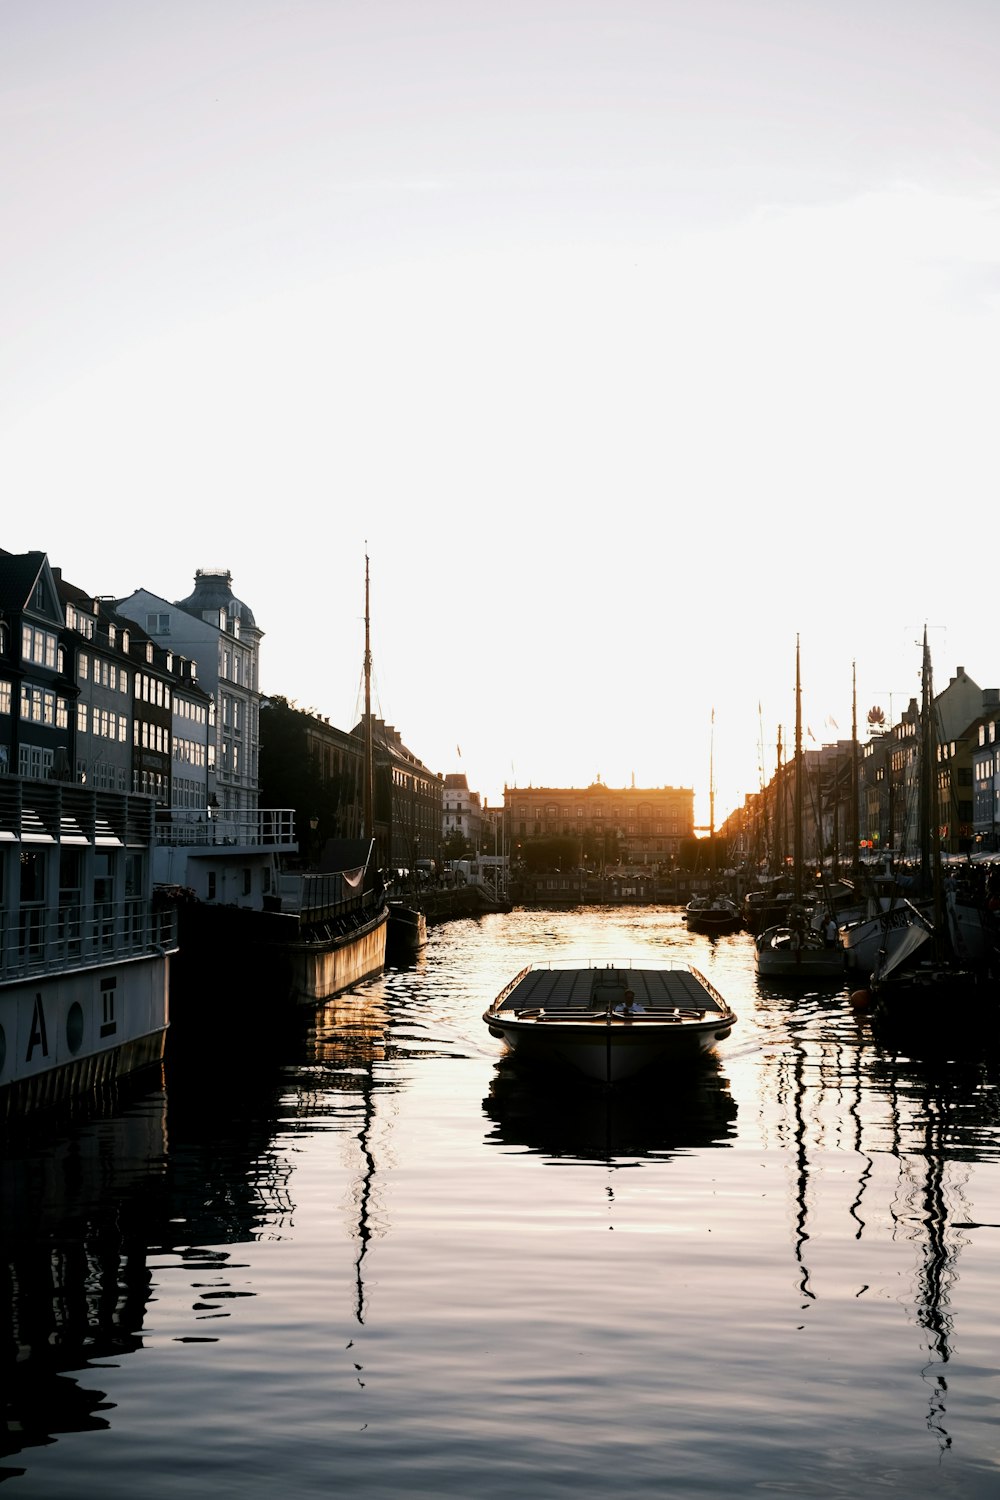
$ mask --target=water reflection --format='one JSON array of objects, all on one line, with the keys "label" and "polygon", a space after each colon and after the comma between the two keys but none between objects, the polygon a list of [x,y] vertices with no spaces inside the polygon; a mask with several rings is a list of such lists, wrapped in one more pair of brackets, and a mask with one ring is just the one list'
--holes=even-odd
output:
[{"label": "water reflection", "polygon": [[524,1148],[554,1160],[565,1159],[609,1163],[621,1158],[662,1160],[685,1150],[726,1144],[735,1134],[736,1105],[718,1059],[710,1056],[691,1072],[633,1080],[629,1089],[609,1090],[587,1086],[587,1080],[550,1076],[505,1060],[498,1064],[483,1108],[495,1128],[485,1136],[487,1144]]},{"label": "water reflection", "polygon": [[352,994],[335,998],[319,1008],[307,1026],[304,1061],[298,1075],[307,1086],[307,1093],[300,1096],[300,1108],[307,1103],[308,1117],[342,1115],[346,1095],[354,1109],[353,1121],[345,1126],[345,1133],[357,1143],[357,1162],[351,1184],[350,1231],[356,1242],[354,1265],[354,1318],[363,1326],[366,1314],[365,1273],[367,1256],[384,1223],[377,1196],[377,1107],[380,1088],[392,1092],[392,1084],[378,1073],[379,1065],[397,1056],[390,1029],[390,1016],[383,985],[371,985]]},{"label": "water reflection", "polygon": [[[6,1139],[0,1171],[0,1274],[7,1415],[0,1480],[38,1463],[34,1447],[122,1422],[113,1367],[137,1367],[127,1421],[136,1466],[117,1493],[142,1492],[149,1481],[143,1439],[167,1395],[147,1371],[164,1350],[183,1366],[198,1394],[169,1394],[199,1464],[220,1432],[227,1453],[252,1440],[262,1470],[241,1474],[241,1493],[274,1493],[267,1441],[288,1493],[309,1493],[316,1472],[338,1472],[346,1493],[399,1494],[418,1470],[431,1493],[443,1453],[465,1454],[482,1487],[456,1466],[437,1494],[513,1494],[508,1433],[516,1420],[521,1458],[538,1494],[662,1493],[662,1456],[679,1465],[678,1493],[847,1493],[881,1461],[884,1430],[912,1464],[956,1463],[990,1462],[987,1332],[994,1284],[988,1254],[1000,1192],[1000,1069],[994,1052],[958,1064],[891,1047],[836,985],[795,995],[755,980],[751,946],[738,936],[689,944],[688,955],[738,1009],[739,1029],[694,1071],[610,1093],[531,1072],[498,1054],[479,1017],[509,973],[547,944],[625,953],[684,946],[684,931],[645,911],[606,920],[568,914],[517,914],[436,934],[423,959],[301,1018],[295,1033],[200,1036],[142,1096],[109,1101],[103,1114]],[[535,1236],[517,1308],[481,1298],[482,1266],[518,1253],[523,1237]],[[246,1399],[265,1412],[279,1366],[290,1398],[267,1436],[247,1432]],[[616,1203],[612,1252],[590,1229],[595,1192]],[[747,1427],[718,1443],[719,1405],[743,1401]],[[603,1281],[610,1300],[595,1308],[593,1276],[621,1261],[629,1275]],[[585,1430],[604,1412],[615,1426],[604,1450]],[[459,1414],[469,1445],[454,1444],[440,1412]],[[619,1492],[609,1466],[634,1455]],[[644,1287],[656,1287],[664,1316],[653,1320]],[[795,1456],[810,1422],[809,1472]],[[180,1481],[168,1470],[151,1482],[159,1495]]]},{"label": "water reflection", "polygon": [[[5,1421],[0,1428],[0,1454],[5,1458],[64,1434],[108,1427],[106,1392],[67,1376],[91,1362],[118,1358],[140,1347],[150,1291],[147,1225],[165,1214],[166,1097],[161,1083],[125,1113],[115,1112],[126,1096],[112,1093],[106,1117],[68,1127],[60,1119],[32,1131],[8,1128],[3,1134],[0,1177],[3,1211],[0,1220],[0,1331],[6,1395]],[[0,1479],[25,1471],[1,1466]]]}]

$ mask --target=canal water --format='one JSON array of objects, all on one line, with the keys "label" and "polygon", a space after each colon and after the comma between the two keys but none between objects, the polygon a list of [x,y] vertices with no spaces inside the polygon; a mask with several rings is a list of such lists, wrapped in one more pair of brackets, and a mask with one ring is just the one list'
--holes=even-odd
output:
[{"label": "canal water", "polygon": [[[940,1040],[878,1037],[839,986],[802,995],[757,983],[750,938],[688,935],[678,908],[514,913],[436,927],[421,959],[329,1004],[291,1031],[262,1026],[247,996],[175,996],[185,1044],[171,1047],[164,1078],[83,1118],[9,1134],[3,1148],[0,1305],[5,1310],[0,1479],[25,1500],[163,1500],[167,1497],[506,1497],[962,1496],[1000,1495],[1000,1078],[996,1058],[952,1042],[962,1017],[945,1016]],[[597,1087],[519,1076],[480,1020],[487,1003],[526,960],[601,957],[691,960],[736,1008],[740,1022],[703,1070],[606,1095]],[[226,1030],[208,1018],[224,1002]]]}]

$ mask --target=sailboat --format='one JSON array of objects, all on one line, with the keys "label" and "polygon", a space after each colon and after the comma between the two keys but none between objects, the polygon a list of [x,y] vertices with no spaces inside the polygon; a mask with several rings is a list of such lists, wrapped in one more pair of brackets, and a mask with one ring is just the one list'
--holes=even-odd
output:
[{"label": "sailboat", "polygon": [[795,686],[796,699],[794,805],[793,899],[785,923],[764,929],[755,939],[755,957],[758,976],[798,981],[842,977],[844,970],[842,951],[838,943],[810,925],[803,899],[803,795],[805,776],[802,736],[800,651],[797,635]]},{"label": "sailboat", "polygon": [[374,812],[374,751],[371,706],[370,594],[369,563],[365,557],[365,647],[364,654],[365,712],[363,728],[362,830],[360,837],[329,839],[323,849],[319,872],[301,875],[297,909],[298,933],[289,947],[293,998],[300,1003],[313,1003],[329,999],[363,980],[381,972],[385,963],[388,899],[376,856]]},{"label": "sailboat", "polygon": [[982,1002],[987,1000],[995,1012],[1000,992],[995,971],[995,955],[989,950],[972,960],[963,941],[953,892],[946,889],[942,870],[937,772],[937,739],[934,716],[931,661],[925,625],[923,640],[921,719],[920,803],[919,810],[921,841],[920,884],[928,903],[927,909],[910,903],[911,921],[891,950],[886,941],[876,958],[866,997],[882,1019],[929,1021],[939,1025],[946,1013],[941,1002],[950,1002],[953,1017],[956,1003],[970,1002],[971,1010],[960,1012],[963,1024],[979,1029]]},{"label": "sailboat", "polygon": [[[726,894],[713,889],[709,893],[694,895],[686,906],[686,918],[689,931],[718,934],[735,932],[742,926],[742,918],[738,907]],[[714,730],[714,707],[711,719],[712,728],[710,748],[709,788],[710,810],[710,822],[709,855],[713,877],[715,873],[715,839]]]}]

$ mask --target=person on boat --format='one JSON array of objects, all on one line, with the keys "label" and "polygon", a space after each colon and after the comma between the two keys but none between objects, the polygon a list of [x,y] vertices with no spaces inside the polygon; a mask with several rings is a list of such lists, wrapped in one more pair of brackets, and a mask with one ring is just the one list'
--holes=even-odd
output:
[{"label": "person on boat", "polygon": [[838,925],[834,915],[831,911],[827,917],[824,924],[823,931],[824,939],[826,946],[831,947],[836,946],[838,934]]},{"label": "person on boat", "polygon": [[644,1013],[644,1007],[640,1004],[635,1003],[634,991],[626,988],[622,1005],[620,1008],[623,1015],[627,1017],[637,1013]]}]

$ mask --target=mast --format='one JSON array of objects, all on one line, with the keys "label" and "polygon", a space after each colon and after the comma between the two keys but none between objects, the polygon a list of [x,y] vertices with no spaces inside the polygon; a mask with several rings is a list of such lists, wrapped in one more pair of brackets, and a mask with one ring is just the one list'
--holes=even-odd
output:
[{"label": "mast", "polygon": [[851,867],[853,875],[857,878],[859,862],[860,819],[857,717],[856,661],[852,666],[852,737],[851,768],[850,809]]},{"label": "mast", "polygon": [[371,674],[372,660],[370,642],[370,603],[369,560],[366,552],[365,561],[365,640],[364,663],[365,702],[364,725],[363,820],[363,836],[369,840],[374,839],[374,767],[373,734],[371,712]]},{"label": "mast", "polygon": [[794,812],[795,816],[794,837],[794,891],[796,902],[801,903],[802,897],[803,827],[803,765],[802,742],[801,689],[799,648],[799,637],[797,633],[796,642],[796,689]]},{"label": "mast", "polygon": [[783,875],[786,867],[786,844],[787,832],[785,814],[785,777],[783,771],[782,725],[778,725],[777,733],[776,788],[775,819],[775,875]]},{"label": "mast", "polygon": [[921,843],[921,881],[924,892],[933,894],[935,927],[940,932],[942,913],[942,885],[937,766],[937,740],[934,721],[932,668],[925,624],[923,640],[921,719],[920,831]]},{"label": "mast", "polygon": [[714,775],[714,719],[715,713],[713,705],[711,712],[710,754],[709,796],[710,808],[710,826],[709,857],[711,870],[714,877],[716,869],[715,848],[714,844],[715,832],[715,798]]},{"label": "mast", "polygon": [[932,792],[934,783],[933,740],[931,717],[931,669],[926,624],[923,636],[923,655],[921,675],[921,756],[919,786],[920,858],[921,886],[925,896],[932,890],[931,852]]}]

